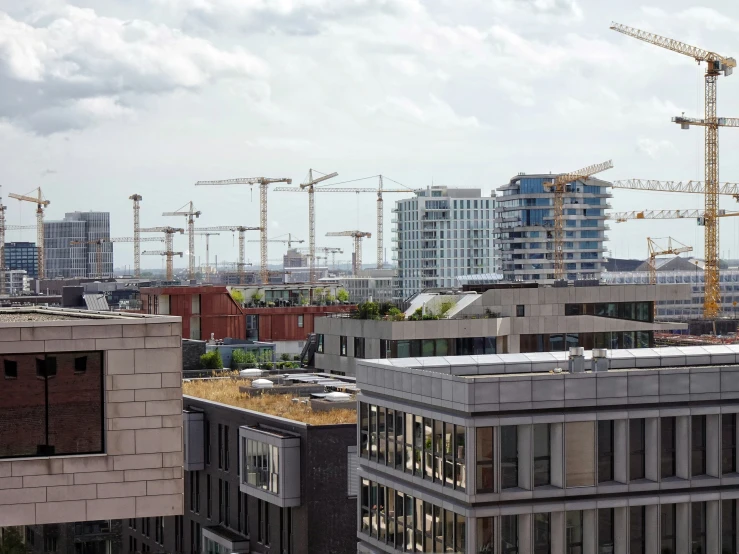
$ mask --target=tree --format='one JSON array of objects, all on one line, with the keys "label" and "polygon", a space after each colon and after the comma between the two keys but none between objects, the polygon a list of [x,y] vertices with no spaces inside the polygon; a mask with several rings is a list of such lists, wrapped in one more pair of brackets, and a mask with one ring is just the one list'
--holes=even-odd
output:
[{"label": "tree", "polygon": [[257,290],[252,294],[251,299],[252,303],[256,305],[258,303],[262,300],[263,296],[264,295]]},{"label": "tree", "polygon": [[239,290],[235,289],[231,289],[230,294],[232,298],[235,302],[241,306],[244,304],[244,297],[243,293]]},{"label": "tree", "polygon": [[358,315],[359,319],[363,319],[374,320],[380,319],[380,313],[379,308],[377,303],[373,302],[362,302],[357,307]]},{"label": "tree", "polygon": [[349,298],[349,293],[344,288],[340,288],[337,292],[336,296],[339,301],[342,302],[348,302]]},{"label": "tree", "polygon": [[0,554],[28,554],[30,551],[23,541],[23,537],[17,527],[7,527],[2,534],[2,540],[0,543]]}]

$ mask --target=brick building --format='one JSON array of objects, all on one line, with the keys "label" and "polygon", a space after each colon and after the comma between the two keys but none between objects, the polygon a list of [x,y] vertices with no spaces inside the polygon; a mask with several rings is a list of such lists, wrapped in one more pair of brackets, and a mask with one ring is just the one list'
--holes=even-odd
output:
[{"label": "brick building", "polygon": [[144,287],[140,289],[141,313],[178,316],[182,318],[182,336],[187,339],[208,340],[213,335],[216,340],[228,337],[246,339],[246,324],[244,311],[232,298],[227,288],[223,286],[201,285],[203,286],[182,286]]}]

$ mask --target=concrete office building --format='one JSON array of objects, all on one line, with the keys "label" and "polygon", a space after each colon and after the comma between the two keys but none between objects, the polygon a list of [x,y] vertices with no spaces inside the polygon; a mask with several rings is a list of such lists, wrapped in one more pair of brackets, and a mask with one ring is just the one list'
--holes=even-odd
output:
[{"label": "concrete office building", "polygon": [[2,273],[4,273],[5,281],[4,290],[1,291],[2,295],[9,296],[15,296],[25,292],[29,292],[30,290],[28,276],[25,270],[7,270]]},{"label": "concrete office building", "polygon": [[441,186],[434,186],[417,192],[414,197],[396,201],[393,220],[394,259],[397,263],[402,297],[406,298],[427,288],[455,286],[457,275],[488,273],[493,272],[492,216],[494,199],[482,197],[480,189],[466,189]]},{"label": "concrete office building", "polygon": [[38,278],[38,250],[34,242],[11,242],[5,244],[5,265],[8,270],[22,270],[26,271],[29,278]]},{"label": "concrete office building", "polygon": [[0,417],[0,526],[32,525],[182,514],[181,322],[179,318],[41,308],[0,309],[0,366],[3,372]]},{"label": "concrete office building", "polygon": [[[556,176],[550,175],[530,175],[520,174],[499,189],[495,202],[496,254],[499,258],[504,279],[510,281],[534,281],[554,279],[554,241],[553,194],[543,186]],[[612,195],[609,191],[610,183],[594,178],[567,184],[564,204],[565,226],[565,239],[564,248],[567,279],[598,279],[603,269],[607,226],[605,210],[610,209],[609,199]]]},{"label": "concrete office building", "polygon": [[339,285],[347,291],[349,295],[349,301],[356,304],[370,300],[377,302],[398,302],[403,298],[401,295],[400,280],[396,270],[392,269],[371,269],[367,270],[362,270],[358,276],[342,276],[338,278]]},{"label": "concrete office building", "polygon": [[343,317],[328,317],[315,320],[317,346],[314,363],[317,370],[345,375],[355,375],[356,363],[362,359],[387,358],[417,358],[447,356],[563,351],[572,346],[616,349],[654,346],[654,331],[668,331],[688,328],[685,324],[654,322],[652,317],[654,302],[664,299],[685,298],[689,295],[688,285],[647,285],[609,286],[582,281],[576,286],[558,287],[534,283],[520,284],[474,285],[483,293],[465,292],[457,294],[422,293],[415,298],[406,312],[409,316],[420,308],[427,314],[438,314],[448,307],[441,319],[425,321],[362,320]]},{"label": "concrete office building", "polygon": [[[276,396],[272,406],[278,405],[282,417],[269,414],[257,397],[240,402],[240,407],[209,400],[207,388],[197,389],[202,397],[184,396],[185,454],[185,511],[183,516],[124,520],[123,543],[128,552],[215,553],[343,554],[356,551],[356,401],[352,400],[351,410],[341,410],[342,416],[324,419],[311,405],[292,403],[292,397],[300,394],[295,387],[285,387],[288,397]],[[232,380],[232,385],[237,392],[241,383]]]},{"label": "concrete office building", "polygon": [[[50,278],[101,277],[110,277],[113,273],[113,245],[108,241],[101,244],[88,244],[93,241],[110,239],[110,217],[108,212],[74,212],[65,214],[63,221],[45,221],[44,226],[44,256],[46,276]],[[100,255],[102,275],[98,275],[98,257]],[[72,242],[80,243],[73,246]]]},{"label": "concrete office building", "polygon": [[586,553],[671,554],[737,552],[739,473],[737,465],[737,414],[739,410],[739,346],[698,347],[612,351],[604,358],[605,351],[565,353],[496,355],[415,361],[377,360],[359,362],[357,375],[360,397],[359,454],[360,499],[357,514],[358,552],[552,553]]}]

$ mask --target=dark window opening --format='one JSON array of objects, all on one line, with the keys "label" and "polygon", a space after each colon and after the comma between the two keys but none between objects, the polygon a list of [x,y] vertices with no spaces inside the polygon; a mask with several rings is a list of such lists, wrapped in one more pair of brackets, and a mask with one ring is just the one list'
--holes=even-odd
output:
[{"label": "dark window opening", "polygon": [[721,461],[722,467],[722,475],[736,472],[736,414],[722,414],[722,457]]},{"label": "dark window opening", "polygon": [[629,474],[630,480],[637,480],[645,478],[645,419],[631,419],[629,422],[629,441],[630,449]]},{"label": "dark window opening", "polygon": [[16,379],[18,376],[18,368],[17,361],[5,359],[4,362],[4,373],[6,379]]},{"label": "dark window opening", "polygon": [[598,483],[614,481],[614,449],[613,434],[614,422],[611,420],[599,420],[598,425]]},{"label": "dark window opening", "polygon": [[661,430],[660,445],[661,454],[660,458],[660,471],[662,479],[676,476],[676,421],[675,417],[662,417],[660,421]]},{"label": "dark window opening", "polygon": [[691,464],[691,476],[704,475],[706,472],[706,415],[696,415],[691,417],[691,437],[692,441]]},{"label": "dark window opening", "polygon": [[80,357],[76,357],[74,361],[74,369],[75,373],[82,373],[86,372],[87,368],[87,356],[82,356]]}]

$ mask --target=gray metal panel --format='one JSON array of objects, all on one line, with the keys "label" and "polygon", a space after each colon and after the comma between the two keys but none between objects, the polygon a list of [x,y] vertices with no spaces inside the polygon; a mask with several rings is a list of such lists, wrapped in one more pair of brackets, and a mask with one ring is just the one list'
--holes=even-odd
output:
[{"label": "gray metal panel", "polygon": [[183,466],[186,471],[198,471],[205,469],[205,451],[204,434],[205,418],[203,412],[183,411],[183,447],[184,459]]}]

